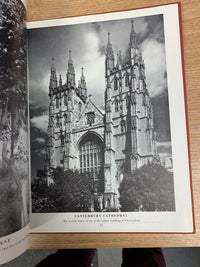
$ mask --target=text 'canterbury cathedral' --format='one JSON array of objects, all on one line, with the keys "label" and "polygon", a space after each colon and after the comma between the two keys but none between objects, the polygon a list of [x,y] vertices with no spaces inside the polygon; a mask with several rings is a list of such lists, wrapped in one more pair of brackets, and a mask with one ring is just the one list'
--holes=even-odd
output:
[{"label": "text 'canterbury cathedral'", "polygon": [[146,86],[145,77],[145,66],[135,33],[134,26],[132,20],[131,25],[130,42],[128,46],[128,57],[124,60],[119,50],[116,61],[112,47],[110,32],[108,35],[108,40],[105,59],[105,89],[101,88],[105,96],[105,111],[104,113],[93,103],[88,91],[83,69],[78,86],[75,81],[75,72],[72,59],[71,51],[69,51],[68,67],[65,82],[62,81],[61,74],[58,80],[54,64],[52,64],[50,77],[49,96],[49,108],[48,139],[46,153],[45,170],[46,170],[48,183],[52,182],[52,173],[55,168],[60,167],[66,170],[70,169],[74,170],[77,169],[84,173],[90,173],[95,181],[101,180],[104,184],[104,193],[96,192],[101,209],[112,207],[119,208],[119,195],[118,188],[125,172],[130,172],[154,160],[157,156],[156,147],[153,130],[153,116],[152,107],[148,90]]}]

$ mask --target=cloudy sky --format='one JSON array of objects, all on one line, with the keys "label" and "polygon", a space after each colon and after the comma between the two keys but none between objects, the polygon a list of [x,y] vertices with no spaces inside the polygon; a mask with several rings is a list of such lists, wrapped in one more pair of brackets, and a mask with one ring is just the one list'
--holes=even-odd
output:
[{"label": "cloudy sky", "polygon": [[[55,66],[57,70],[57,74],[61,74],[64,82],[66,78],[68,56],[68,52],[71,48],[76,75],[76,83],[80,79],[81,67],[83,67],[89,93],[93,94],[93,100],[99,104],[100,98],[103,105],[103,93],[105,89],[105,52],[107,41],[107,33],[111,32],[111,40],[115,55],[120,49],[122,52],[122,56],[125,56],[129,42],[131,26],[131,19],[125,19],[98,23],[87,23],[75,25],[61,26],[29,30],[29,59],[31,103],[37,106],[43,106],[47,101],[48,88],[51,63],[51,59],[55,58]],[[158,16],[151,16],[134,19],[134,25],[145,63],[148,88],[151,96],[157,95],[166,88],[166,82],[165,75],[166,71],[163,23],[162,15]]]},{"label": "cloudy sky", "polygon": [[[88,93],[92,94],[94,103],[100,107],[103,107],[105,86],[105,54],[108,32],[111,34],[111,41],[115,55],[121,50],[123,58],[125,58],[129,42],[131,27],[131,19],[125,19],[111,21],[90,23],[34,29],[29,30],[29,81],[30,91],[31,117],[32,127],[35,127],[34,132],[40,132],[44,134],[46,131],[48,120],[48,97],[50,70],[53,57],[58,76],[60,73],[64,84],[66,82],[66,78],[68,59],[68,51],[72,50],[72,57],[75,69],[77,85],[81,74],[81,68],[83,67],[87,85]],[[164,34],[163,19],[162,15],[155,15],[146,17],[134,18],[134,26],[138,41],[146,67],[146,80],[148,89],[154,105],[154,121],[158,110],[160,114],[155,125],[160,141],[167,146],[170,140],[169,120],[168,109],[167,83],[165,51]],[[34,142],[41,146],[45,139],[40,136],[38,138],[34,133]]]}]

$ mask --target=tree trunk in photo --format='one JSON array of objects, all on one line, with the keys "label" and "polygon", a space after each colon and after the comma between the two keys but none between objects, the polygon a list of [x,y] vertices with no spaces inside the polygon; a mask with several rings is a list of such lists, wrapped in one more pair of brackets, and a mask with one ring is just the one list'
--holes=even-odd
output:
[{"label": "tree trunk in photo", "polygon": [[2,155],[2,169],[4,169],[9,168],[10,162],[10,156],[8,151],[7,144],[9,142],[3,142]]},{"label": "tree trunk in photo", "polygon": [[13,157],[15,147],[17,143],[19,135],[19,107],[18,98],[16,95],[14,98],[14,95],[11,99],[11,105],[10,109],[11,113],[11,157]]}]

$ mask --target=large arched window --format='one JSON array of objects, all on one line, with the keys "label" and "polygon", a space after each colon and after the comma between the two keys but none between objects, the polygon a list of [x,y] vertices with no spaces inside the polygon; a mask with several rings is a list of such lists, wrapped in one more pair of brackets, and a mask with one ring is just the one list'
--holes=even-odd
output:
[{"label": "large arched window", "polygon": [[93,135],[92,135],[85,138],[83,139],[79,146],[79,155],[80,167],[80,171],[84,173],[87,172],[91,173],[94,178],[96,178],[100,172],[101,168],[103,167],[102,163],[103,161],[102,146],[98,139],[99,138],[93,138]]}]

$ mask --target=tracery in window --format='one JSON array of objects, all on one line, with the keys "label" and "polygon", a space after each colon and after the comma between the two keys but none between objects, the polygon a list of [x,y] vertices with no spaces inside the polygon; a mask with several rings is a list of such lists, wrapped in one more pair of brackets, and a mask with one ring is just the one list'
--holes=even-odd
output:
[{"label": "tracery in window", "polygon": [[92,110],[90,113],[89,111],[86,115],[87,120],[87,124],[89,124],[91,126],[95,121],[95,114]]},{"label": "tracery in window", "polygon": [[79,155],[80,167],[80,171],[84,173],[86,172],[90,172],[95,179],[98,175],[102,165],[102,156],[101,147],[99,144],[94,141],[87,141],[81,145],[79,149]]}]

